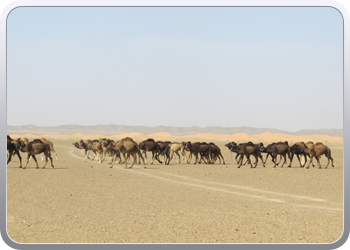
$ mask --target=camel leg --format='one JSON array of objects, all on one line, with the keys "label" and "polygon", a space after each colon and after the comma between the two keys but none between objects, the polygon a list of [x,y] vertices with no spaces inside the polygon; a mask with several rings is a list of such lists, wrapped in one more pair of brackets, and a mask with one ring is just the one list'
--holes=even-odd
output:
[{"label": "camel leg", "polygon": [[[145,165],[144,168],[146,168],[145,162],[143,157],[140,151],[137,152],[137,153],[141,159],[144,165]],[[135,153],[135,155],[136,155],[136,154]]]},{"label": "camel leg", "polygon": [[267,156],[266,156],[264,164],[266,164],[266,162],[268,158],[268,156],[271,154],[267,153]]},{"label": "camel leg", "polygon": [[241,155],[237,154],[235,158],[237,165],[239,161],[239,160],[236,159]]},{"label": "camel leg", "polygon": [[15,150],[15,152],[17,155],[20,161],[20,167],[18,168],[22,168],[22,156],[21,158],[20,154],[18,150]]},{"label": "camel leg", "polygon": [[258,156],[261,160],[264,168],[265,168],[265,166],[262,155],[261,154]]},{"label": "camel leg", "polygon": [[157,161],[161,164],[162,164],[164,163],[160,160],[159,156],[159,152],[157,152],[156,154],[155,152],[155,157]]},{"label": "camel leg", "polygon": [[321,168],[320,157],[316,155],[315,157],[317,161],[317,167],[318,165],[320,170]]},{"label": "camel leg", "polygon": [[190,152],[187,158],[187,164],[189,164],[192,158],[192,153]]},{"label": "camel leg", "polygon": [[249,163],[251,166],[251,168],[254,168],[250,159],[250,155],[246,155],[247,159],[248,157]]},{"label": "camel leg", "polygon": [[307,154],[303,154],[305,161],[302,167],[306,167],[305,166],[307,162]]},{"label": "camel leg", "polygon": [[[275,154],[271,155],[273,159],[276,159],[277,155],[278,154]],[[275,163],[274,168],[276,168],[277,164],[278,166],[277,161],[274,161],[274,165]]]},{"label": "camel leg", "polygon": [[51,164],[52,168],[54,168],[53,161],[53,160],[50,153],[49,153],[48,157],[49,157]]},{"label": "camel leg", "polygon": [[309,169],[310,164],[312,163],[313,155],[311,155],[310,158],[308,166],[307,165],[306,169]]},{"label": "camel leg", "polygon": [[88,156],[91,150],[86,150],[86,152],[84,160],[86,163],[86,161],[88,158]]},{"label": "camel leg", "polygon": [[218,155],[221,156],[224,166],[225,164],[225,162],[223,157],[221,153]]},{"label": "camel leg", "polygon": [[258,161],[258,157],[259,156],[255,155],[254,156],[256,160],[254,167],[255,169],[257,167]]},{"label": "camel leg", "polygon": [[[143,154],[146,156],[144,157],[146,160],[146,164],[148,164],[147,154],[145,150],[143,150]],[[140,158],[139,160],[139,165],[140,163]],[[152,162],[151,165],[153,162],[152,160]]]},{"label": "camel leg", "polygon": [[130,170],[133,166],[137,161],[137,157],[136,153],[133,153],[132,155],[134,160],[132,164],[129,168]]},{"label": "camel leg", "polygon": [[330,151],[326,153],[328,154],[326,155],[328,159],[328,162],[326,167],[324,168],[327,168],[331,159],[332,163],[332,167],[334,168],[333,159],[331,156],[331,152]]},{"label": "camel leg", "polygon": [[152,153],[152,160],[151,165],[152,165],[155,159],[155,154],[153,150]]},{"label": "camel leg", "polygon": [[[179,153],[177,152],[175,152],[179,159],[178,165],[179,164],[181,164],[181,157]],[[175,158],[176,158],[176,157],[175,156]]]},{"label": "camel leg", "polygon": [[244,155],[240,155],[240,157],[238,161],[238,167],[236,168],[240,168],[242,166]]},{"label": "camel leg", "polygon": [[40,155],[41,157],[41,161],[45,161],[44,160],[43,154],[45,153],[41,153]]},{"label": "camel leg", "polygon": [[28,165],[30,156],[29,157],[28,152],[26,158],[26,163],[24,167],[22,168],[25,169],[26,169],[27,165]]},{"label": "camel leg", "polygon": [[13,150],[10,151],[9,149],[8,153],[7,166],[8,164],[11,160],[13,152]]},{"label": "camel leg", "polygon": [[[281,167],[283,167],[286,162],[286,155],[283,155],[284,161]],[[282,155],[281,156],[282,158]]]},{"label": "camel leg", "polygon": [[34,160],[37,166],[36,168],[38,169],[39,167],[37,160],[35,156],[36,155],[32,155],[32,157]]},{"label": "camel leg", "polygon": [[[301,168],[302,166],[299,155],[297,153],[296,156],[299,162],[300,166]],[[293,160],[294,154],[292,154],[291,158],[291,162]]]},{"label": "camel leg", "polygon": [[48,157],[50,160],[52,168],[54,168],[53,161],[52,157],[51,156],[50,152],[45,152],[45,159],[46,161],[44,167],[43,165],[43,170],[45,168],[48,161]]},{"label": "camel leg", "polygon": [[[282,159],[282,155],[280,155],[280,159],[278,163],[277,162],[277,167],[278,166]],[[276,153],[275,160],[277,161],[277,155]],[[283,166],[282,165],[282,167],[283,167]]]},{"label": "camel leg", "polygon": [[287,167],[291,168],[291,165],[292,163],[290,154],[288,154],[288,155],[290,162],[289,166]]},{"label": "camel leg", "polygon": [[125,159],[125,163],[124,161],[125,165],[125,168],[128,169],[127,165],[128,161],[130,158],[130,153],[127,153],[127,155]]},{"label": "camel leg", "polygon": [[182,152],[181,150],[182,158],[183,160],[181,161],[185,163],[186,161],[186,153],[182,150]]}]

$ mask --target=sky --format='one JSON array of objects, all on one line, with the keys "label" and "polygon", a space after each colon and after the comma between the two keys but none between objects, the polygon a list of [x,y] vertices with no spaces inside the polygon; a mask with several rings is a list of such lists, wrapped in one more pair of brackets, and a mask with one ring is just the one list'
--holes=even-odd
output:
[{"label": "sky", "polygon": [[197,126],[203,127],[212,126],[234,127],[245,126],[296,131],[303,129],[343,129],[343,18],[336,9],[329,7],[20,7],[10,12],[7,22],[7,125],[21,125],[54,126],[68,124],[90,125],[107,124],[155,126],[159,125],[184,127]]}]

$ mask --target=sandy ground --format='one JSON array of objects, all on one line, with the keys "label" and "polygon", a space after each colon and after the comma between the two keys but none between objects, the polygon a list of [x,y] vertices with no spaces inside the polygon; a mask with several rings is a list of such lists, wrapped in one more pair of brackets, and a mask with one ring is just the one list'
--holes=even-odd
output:
[{"label": "sandy ground", "polygon": [[[260,161],[255,170],[246,165],[239,169],[234,161],[234,155],[229,153],[223,142],[218,142],[226,162],[225,166],[217,162],[213,165],[195,164],[177,164],[174,158],[167,167],[156,162],[144,169],[144,165],[136,165],[130,170],[118,164],[111,168],[105,163],[100,164],[94,161],[83,162],[83,150],[74,150],[72,140],[53,140],[59,159],[54,161],[55,169],[48,164],[46,169],[36,169],[35,162],[31,161],[26,169],[20,169],[17,155],[7,167],[7,224],[8,234],[13,241],[23,243],[196,243],[330,243],[338,240],[343,231],[343,146],[338,142],[329,145],[334,159],[335,168],[324,169],[326,158],[321,158],[323,169],[314,168],[306,169],[300,168],[296,158],[291,168],[274,168],[270,160],[264,169]],[[44,162],[39,161],[39,165],[43,166]]]}]

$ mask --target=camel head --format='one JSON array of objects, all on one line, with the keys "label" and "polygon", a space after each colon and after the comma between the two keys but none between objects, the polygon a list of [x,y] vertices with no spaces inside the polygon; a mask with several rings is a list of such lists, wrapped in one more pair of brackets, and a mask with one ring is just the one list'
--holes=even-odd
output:
[{"label": "camel head", "polygon": [[258,147],[260,151],[261,152],[265,152],[266,148],[264,146],[262,142],[261,141],[258,145]]},{"label": "camel head", "polygon": [[185,143],[184,146],[186,151],[189,151],[192,146],[191,142],[190,141],[186,142],[182,142]]},{"label": "camel head", "polygon": [[23,148],[25,148],[26,144],[25,145],[25,141],[24,141],[19,138],[18,139],[14,141],[15,148],[18,150],[23,152]]},{"label": "camel head", "polygon": [[235,151],[234,152],[238,150],[238,147],[236,143],[234,142],[229,142],[231,143],[227,143],[225,146],[229,149],[229,152]]}]

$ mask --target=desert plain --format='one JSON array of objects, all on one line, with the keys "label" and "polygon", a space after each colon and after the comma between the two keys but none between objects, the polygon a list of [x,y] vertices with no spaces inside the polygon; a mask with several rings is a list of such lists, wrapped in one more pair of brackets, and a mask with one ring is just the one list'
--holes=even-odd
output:
[{"label": "desert plain", "polygon": [[[83,161],[84,152],[73,147],[72,143],[79,139],[96,139],[103,136],[78,134],[65,136],[43,135],[11,135],[12,138],[25,137],[31,139],[45,137],[53,142],[58,155],[59,161],[52,153],[55,169],[48,163],[45,169],[37,169],[32,159],[26,169],[19,168],[19,159],[15,155],[7,167],[7,233],[14,242],[23,243],[331,243],[337,241],[343,233],[343,141],[341,137],[335,137],[318,135],[306,137],[266,133],[254,136],[239,134],[230,136],[203,134],[183,137],[162,133],[147,135],[134,133],[126,135],[108,136],[106,138],[117,139],[129,136],[138,142],[148,138],[158,140],[215,142],[220,148],[225,160],[225,164],[197,164],[177,163],[174,158],[169,165],[163,165],[156,162],[152,165],[136,165],[131,169],[125,169],[124,165],[114,165],[111,169],[105,162],[100,164],[96,161]],[[283,167],[274,168],[270,158],[264,168],[260,161],[254,170],[248,165],[238,168],[234,159],[235,155],[224,146],[228,141],[244,142],[250,140],[257,143],[261,141],[265,144],[276,141],[320,141],[330,147],[335,167],[324,168],[327,162],[325,156],[321,158],[322,169],[310,166],[310,169],[301,168],[295,157],[291,168]],[[41,168],[45,164],[37,156]],[[21,153],[23,164],[25,164],[25,154]],[[151,154],[147,153],[150,160]]]}]

